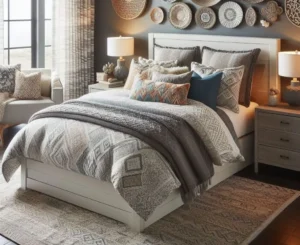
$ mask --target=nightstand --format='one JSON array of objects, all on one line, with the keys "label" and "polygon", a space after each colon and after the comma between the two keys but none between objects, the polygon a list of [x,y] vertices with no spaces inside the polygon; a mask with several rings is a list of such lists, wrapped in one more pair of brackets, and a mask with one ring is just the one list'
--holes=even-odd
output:
[{"label": "nightstand", "polygon": [[255,172],[258,173],[258,167],[259,163],[280,167],[293,170],[300,171],[300,107],[292,107],[283,105],[277,107],[261,106],[256,109],[255,124]]},{"label": "nightstand", "polygon": [[123,90],[124,88],[124,87],[108,88],[98,83],[94,84],[88,86],[89,89],[89,93],[104,91],[111,90]]}]

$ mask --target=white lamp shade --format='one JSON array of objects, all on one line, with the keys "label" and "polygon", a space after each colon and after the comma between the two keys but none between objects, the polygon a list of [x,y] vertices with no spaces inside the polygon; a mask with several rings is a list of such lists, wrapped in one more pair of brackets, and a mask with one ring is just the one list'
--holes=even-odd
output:
[{"label": "white lamp shade", "polygon": [[111,38],[107,38],[107,55],[110,56],[117,57],[130,56],[134,55],[134,38],[132,37],[109,37]]},{"label": "white lamp shade", "polygon": [[295,51],[293,52],[279,52],[279,75],[285,77],[295,78],[299,78],[300,76],[300,52]]}]

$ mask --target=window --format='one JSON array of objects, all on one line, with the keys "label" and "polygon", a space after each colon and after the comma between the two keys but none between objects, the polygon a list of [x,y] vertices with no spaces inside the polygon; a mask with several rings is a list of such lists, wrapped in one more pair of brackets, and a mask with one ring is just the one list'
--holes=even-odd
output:
[{"label": "window", "polygon": [[22,69],[27,69],[33,67],[44,67],[51,68],[52,58],[51,60],[52,47],[51,49],[52,23],[51,17],[52,15],[52,0],[4,0],[4,27],[5,49],[4,62],[7,64],[15,64],[19,63],[22,65]]}]

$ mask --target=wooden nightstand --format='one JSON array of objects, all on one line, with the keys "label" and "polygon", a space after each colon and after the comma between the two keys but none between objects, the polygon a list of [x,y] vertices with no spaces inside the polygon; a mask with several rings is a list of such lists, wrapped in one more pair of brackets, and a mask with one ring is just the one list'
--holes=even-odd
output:
[{"label": "wooden nightstand", "polygon": [[300,108],[296,107],[284,106],[285,105],[276,107],[261,106],[256,109],[255,124],[255,172],[258,173],[258,164],[261,163],[275,166],[293,170],[300,171]]},{"label": "wooden nightstand", "polygon": [[94,84],[88,86],[89,90],[89,93],[104,91],[111,90],[122,90],[125,88],[123,87],[111,88],[107,88],[104,86],[98,83]]}]

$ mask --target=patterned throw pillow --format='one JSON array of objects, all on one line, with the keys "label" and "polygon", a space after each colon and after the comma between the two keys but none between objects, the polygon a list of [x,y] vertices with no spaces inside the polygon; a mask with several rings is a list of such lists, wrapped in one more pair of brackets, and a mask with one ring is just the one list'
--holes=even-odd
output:
[{"label": "patterned throw pillow", "polygon": [[180,85],[170,83],[162,82],[145,81],[140,79],[136,79],[131,89],[130,98],[135,100],[153,102],[158,102],[179,105],[186,105],[188,101],[187,96],[189,91],[190,85],[189,83],[183,84],[178,84]]},{"label": "patterned throw pillow", "polygon": [[22,100],[31,100],[40,99],[41,97],[41,73],[34,73],[27,75],[19,71],[16,71],[16,82],[15,91],[13,95],[16,98]]},{"label": "patterned throw pillow", "polygon": [[146,70],[141,73],[143,80],[152,80],[153,71],[154,72],[158,72],[162,74],[181,74],[189,72],[189,67],[185,66],[186,67],[181,67],[181,66],[166,68],[165,67],[158,65],[156,65]]},{"label": "patterned throw pillow", "polygon": [[165,61],[157,62],[158,61],[144,59],[140,57],[138,61],[137,61],[134,59],[132,59],[131,63],[128,77],[125,84],[124,88],[130,90],[135,79],[136,75],[143,73],[143,75],[146,77],[143,79],[147,79],[148,73],[148,69],[149,69],[154,66],[159,65],[167,68],[171,67],[175,67],[177,66],[177,62],[176,60],[172,61],[168,61],[164,62]]},{"label": "patterned throw pillow", "polygon": [[15,86],[15,81],[16,73],[17,69],[19,71],[21,70],[21,66],[22,65],[18,64],[13,66],[9,65],[5,66],[4,65],[0,65],[0,92],[7,92],[12,94],[14,92]]},{"label": "patterned throw pillow", "polygon": [[167,61],[158,61],[151,59],[146,59],[142,57],[139,57],[138,59],[138,63],[144,66],[148,66],[150,67],[158,65],[166,68],[170,68],[176,66],[177,66],[178,62],[175,58],[175,60]]},{"label": "patterned throw pillow", "polygon": [[254,73],[255,65],[261,50],[257,49],[241,51],[237,51],[217,50],[207,47],[203,47],[202,52],[202,64],[207,66],[211,66],[215,68],[221,69],[231,67],[238,67],[244,65],[245,67],[243,78],[241,84],[240,92],[239,97],[239,103],[249,108],[250,102],[252,83]]},{"label": "patterned throw pillow", "polygon": [[218,95],[217,104],[218,106],[226,108],[236,113],[239,113],[239,95],[241,83],[243,78],[244,70],[244,66],[237,67],[233,68],[217,69],[193,62],[192,65],[192,70],[194,71],[202,77],[219,72],[223,72],[223,75]]},{"label": "patterned throw pillow", "polygon": [[191,72],[193,71],[181,74],[162,74],[158,72],[153,72],[152,75],[152,80],[156,82],[166,82],[175,84],[179,84],[190,83],[190,82],[193,72]]}]

